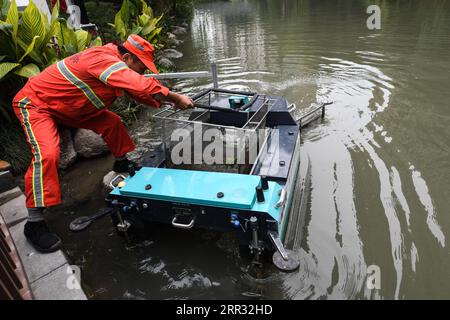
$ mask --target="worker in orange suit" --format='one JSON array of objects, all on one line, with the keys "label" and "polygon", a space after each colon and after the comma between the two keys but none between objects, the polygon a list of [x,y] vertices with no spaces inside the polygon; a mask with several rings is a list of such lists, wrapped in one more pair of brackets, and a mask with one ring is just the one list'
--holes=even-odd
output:
[{"label": "worker in orange suit", "polygon": [[38,251],[45,252],[53,252],[61,247],[61,239],[50,231],[42,215],[44,208],[61,204],[61,197],[57,170],[60,156],[58,124],[74,127],[89,129],[101,135],[116,159],[112,170],[118,172],[126,171],[131,162],[125,157],[135,146],[119,116],[107,109],[117,97],[127,93],[138,102],[158,108],[163,103],[170,103],[181,109],[192,107],[193,103],[189,97],[171,91],[155,79],[143,75],[147,69],[158,74],[154,61],[154,48],[149,42],[136,35],[130,35],[122,45],[109,44],[88,49],[69,57],[50,66],[37,76],[30,78],[26,85],[18,92],[13,101],[13,108],[22,125],[33,154],[33,159],[25,175],[25,185],[26,203],[29,215],[23,233]]}]

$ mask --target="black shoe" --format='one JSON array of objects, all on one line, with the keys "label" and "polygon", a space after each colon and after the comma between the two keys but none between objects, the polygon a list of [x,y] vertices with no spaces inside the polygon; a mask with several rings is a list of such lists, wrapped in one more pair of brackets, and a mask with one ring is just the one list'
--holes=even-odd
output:
[{"label": "black shoe", "polygon": [[112,171],[119,173],[129,172],[129,169],[131,165],[135,170],[141,169],[140,168],[140,166],[136,163],[127,159],[128,158],[123,158],[125,159],[115,160]]},{"label": "black shoe", "polygon": [[33,245],[35,249],[41,252],[46,253],[57,251],[61,246],[62,242],[60,238],[55,234],[50,232],[48,227],[45,221],[33,222],[28,221],[25,225],[24,230],[24,234],[30,243]]}]

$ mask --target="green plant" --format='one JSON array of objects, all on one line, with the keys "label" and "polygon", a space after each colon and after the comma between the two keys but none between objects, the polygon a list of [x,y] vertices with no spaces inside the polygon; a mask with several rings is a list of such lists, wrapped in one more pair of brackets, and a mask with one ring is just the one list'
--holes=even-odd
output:
[{"label": "green plant", "polygon": [[[50,22],[46,16],[38,10],[35,4],[31,1],[22,14],[19,14],[15,0],[13,0],[10,5],[7,12],[5,21],[0,20],[0,56],[2,61],[0,63],[0,80],[11,72],[26,78],[37,74],[46,67],[65,57],[85,49],[91,42],[91,36],[87,31],[81,30],[74,30],[68,27],[65,20],[59,17],[59,12],[58,5],[54,6]],[[2,8],[5,8],[4,2],[10,2],[7,0],[2,0]]]},{"label": "green plant", "polygon": [[0,106],[0,120],[10,122],[10,103],[14,95],[25,83],[25,79],[35,75],[45,68],[61,59],[85,49],[89,45],[98,45],[99,38],[92,41],[89,32],[82,30],[74,30],[67,26],[66,21],[59,17],[59,5],[54,6],[50,22],[47,16],[39,11],[35,4],[31,1],[23,13],[19,13],[15,0],[0,0],[0,81],[2,88],[0,95],[2,102]]},{"label": "green plant", "polygon": [[157,45],[159,35],[162,29],[159,25],[159,23],[163,16],[155,17],[153,11],[150,6],[148,6],[144,0],[137,1],[135,0],[124,0],[120,10],[115,16],[114,24],[109,24],[115,28],[117,34],[120,38],[120,40],[125,41],[130,34],[136,34],[142,37],[154,45]]},{"label": "green plant", "polygon": [[0,0],[0,158],[10,162],[16,174],[25,170],[31,158],[31,154],[22,130],[11,108],[11,102],[15,94],[26,82],[27,78],[35,75],[48,66],[57,61],[93,45],[102,45],[98,38],[92,41],[89,33],[83,30],[74,30],[67,26],[66,20],[60,18],[58,4],[54,7],[50,21],[31,1],[23,12],[19,13],[15,0]]},{"label": "green plant", "polygon": [[114,102],[109,108],[109,110],[114,112],[119,115],[124,123],[128,126],[133,122],[137,120],[137,116],[141,109],[141,105],[134,102],[128,95],[123,95],[125,96],[118,97]]}]

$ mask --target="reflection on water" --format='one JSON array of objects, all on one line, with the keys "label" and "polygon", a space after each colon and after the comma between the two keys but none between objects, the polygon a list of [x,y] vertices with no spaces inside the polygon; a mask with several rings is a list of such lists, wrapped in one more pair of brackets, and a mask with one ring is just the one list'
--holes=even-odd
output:
[{"label": "reflection on water", "polygon": [[[365,6],[348,0],[338,4],[309,1],[244,1],[242,13],[238,14],[239,6],[234,3],[208,4],[198,8],[192,27],[192,39],[185,45],[200,61],[197,66],[229,55],[241,58],[222,65],[222,86],[284,95],[298,106],[298,115],[314,102],[333,101],[327,112],[327,120],[303,133],[303,152],[310,158],[312,166],[310,207],[305,237],[301,250],[305,260],[305,270],[285,277],[283,288],[287,298],[383,298],[448,297],[450,282],[444,267],[450,263],[445,246],[445,236],[449,218],[444,213],[448,204],[448,176],[449,136],[448,79],[450,68],[449,58],[450,6],[449,2],[435,1],[424,4],[417,1],[405,8],[400,2],[381,3],[382,30],[370,31],[365,28]],[[369,290],[366,286],[368,265],[379,265],[382,274],[380,290]],[[196,89],[197,84],[187,81],[179,85],[183,90]]]},{"label": "reflection on water", "polygon": [[[448,274],[450,259],[446,243],[450,228],[449,205],[450,107],[449,79],[450,71],[450,1],[410,1],[407,6],[401,1],[379,2],[382,14],[381,30],[368,31],[365,22],[368,16],[364,2],[274,1],[243,1],[202,3],[197,6],[190,31],[181,49],[185,56],[178,70],[206,70],[211,61],[229,58],[219,62],[220,85],[226,88],[282,95],[297,105],[297,116],[313,103],[331,101],[325,120],[303,131],[302,156],[311,161],[311,187],[304,236],[298,250],[302,258],[301,270],[292,274],[281,274],[275,271],[270,281],[258,285],[263,297],[292,299],[405,298],[450,298],[450,280]],[[116,239],[107,247],[121,257],[124,275],[115,267],[107,268],[117,282],[95,293],[95,297],[138,298],[249,298],[241,292],[253,292],[249,281],[244,281],[235,250],[222,236],[212,235],[214,241],[204,241],[210,234],[181,235],[168,228],[154,234],[149,245],[125,251]],[[176,89],[194,93],[210,85],[205,79],[190,79],[176,83]],[[367,287],[367,269],[373,265],[379,266],[381,273],[380,289],[372,290]],[[88,278],[93,287],[102,287],[92,274]],[[91,259],[86,265],[86,273],[96,270]],[[107,253],[101,253],[95,258],[110,261]],[[145,131],[140,138],[150,139]],[[101,251],[102,246],[88,250]]]}]

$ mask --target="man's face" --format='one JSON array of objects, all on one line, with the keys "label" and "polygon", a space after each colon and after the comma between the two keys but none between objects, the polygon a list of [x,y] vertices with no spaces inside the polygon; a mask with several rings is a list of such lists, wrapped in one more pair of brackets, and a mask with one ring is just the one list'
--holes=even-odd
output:
[{"label": "man's face", "polygon": [[144,74],[144,73],[147,69],[147,67],[139,60],[134,60],[132,56],[129,54],[127,53],[123,55],[123,60],[127,65],[129,68],[140,74]]}]

